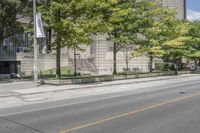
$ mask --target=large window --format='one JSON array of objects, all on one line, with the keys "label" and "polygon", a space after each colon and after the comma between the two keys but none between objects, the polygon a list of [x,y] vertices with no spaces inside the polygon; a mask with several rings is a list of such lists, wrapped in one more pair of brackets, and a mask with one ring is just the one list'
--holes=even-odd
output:
[{"label": "large window", "polygon": [[27,32],[28,33],[20,33],[6,39],[5,40],[1,46],[0,44],[0,54],[8,55],[12,54],[16,54],[18,52],[30,52],[33,40],[32,42],[32,34]]}]

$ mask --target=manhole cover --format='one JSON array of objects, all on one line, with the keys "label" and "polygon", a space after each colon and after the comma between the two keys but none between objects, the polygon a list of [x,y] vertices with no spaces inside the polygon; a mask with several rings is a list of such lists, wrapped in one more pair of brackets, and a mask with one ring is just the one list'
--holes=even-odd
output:
[{"label": "manhole cover", "polygon": [[181,94],[186,94],[186,92],[178,92]]}]

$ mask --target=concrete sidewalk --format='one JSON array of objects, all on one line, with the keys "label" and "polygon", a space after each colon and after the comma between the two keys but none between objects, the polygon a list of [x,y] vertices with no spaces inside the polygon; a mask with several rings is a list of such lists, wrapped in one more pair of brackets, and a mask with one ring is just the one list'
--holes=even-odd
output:
[{"label": "concrete sidewalk", "polygon": [[28,95],[45,93],[52,92],[59,92],[67,90],[75,90],[84,89],[101,87],[106,86],[120,85],[127,84],[131,84],[145,82],[149,82],[159,80],[163,80],[180,78],[191,77],[195,76],[199,76],[200,75],[192,74],[184,74],[186,75],[170,76],[166,76],[154,77],[135,79],[123,80],[119,80],[107,82],[100,82],[88,84],[82,84],[70,85],[54,86],[46,85],[37,87],[34,87],[33,83],[29,81],[18,82],[14,83],[10,83],[0,84],[0,97],[7,97],[19,95]]},{"label": "concrete sidewalk", "polygon": [[[16,88],[12,88],[12,89],[9,88],[10,84],[1,84],[0,87],[0,100],[1,106],[0,104],[0,109],[13,107],[18,106],[30,105],[33,104],[50,102],[66,100],[68,101],[79,98],[83,98],[83,101],[87,100],[90,97],[98,97],[105,98],[101,96],[104,95],[110,95],[113,93],[121,94],[127,92],[138,93],[158,90],[161,89],[167,89],[171,86],[178,85],[184,86],[184,84],[186,84],[200,81],[200,75],[189,74],[185,75],[171,76],[159,77],[155,77],[138,79],[122,80],[92,84],[65,85],[61,86],[42,86],[35,88],[30,88],[24,89],[26,84],[30,86],[31,82],[25,82],[14,84],[16,83],[12,83],[12,87],[17,86]],[[23,85],[23,89],[19,87]]]}]

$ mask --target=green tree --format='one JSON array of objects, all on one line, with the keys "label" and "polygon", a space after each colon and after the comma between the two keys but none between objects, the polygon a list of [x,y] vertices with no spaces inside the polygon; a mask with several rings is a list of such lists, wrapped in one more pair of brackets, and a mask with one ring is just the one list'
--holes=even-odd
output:
[{"label": "green tree", "polygon": [[93,41],[92,36],[93,35],[97,33],[102,32],[106,30],[106,26],[102,22],[103,18],[102,11],[106,10],[109,6],[109,4],[113,2],[113,0],[109,1],[105,0],[52,0],[47,3],[48,4],[43,4],[40,9],[43,15],[44,20],[53,31],[53,35],[54,41],[53,43],[56,49],[56,70],[57,78],[61,78],[60,59],[60,52],[61,48],[67,46],[68,48],[79,49],[79,45],[82,44],[89,44]]},{"label": "green tree", "polygon": [[110,10],[108,10],[109,13],[106,12],[107,22],[110,26],[110,30],[108,30],[107,35],[108,33],[108,37],[107,39],[112,41],[113,43],[113,74],[117,74],[117,52],[122,48],[128,43],[129,39],[130,36],[127,34],[126,27],[129,22],[128,23],[127,19],[130,14],[131,7],[131,3],[129,0],[125,1],[121,0],[117,0],[116,2],[112,4]]},{"label": "green tree", "polygon": [[139,41],[137,41],[141,34],[139,33],[143,32],[144,27],[150,22],[147,17],[152,12],[150,11],[155,9],[155,2],[151,2],[147,0],[140,1],[136,0],[125,0],[127,1],[122,0],[118,0],[114,3],[110,9],[109,15],[107,12],[106,14],[108,18],[108,22],[110,25],[110,29],[107,33],[108,35],[108,39],[113,41],[113,74],[117,74],[117,52],[126,46],[131,45],[135,45]]},{"label": "green tree", "polygon": [[172,27],[176,22],[177,21],[175,17],[176,14],[175,11],[170,9],[166,7],[161,7],[157,1],[156,2],[152,2],[147,5],[145,9],[142,17],[146,19],[146,22],[144,26],[142,28],[141,26],[140,35],[141,36],[137,43],[139,44],[138,47],[133,54],[133,56],[137,56],[145,53],[149,58],[149,71],[152,72],[153,70],[152,66],[153,64],[153,59],[156,57],[161,57],[165,54],[164,44],[167,40],[171,39],[174,35],[173,31],[175,26],[173,27]]},{"label": "green tree", "polygon": [[23,31],[23,27],[19,21],[18,23],[19,18],[23,17],[29,13],[28,10],[30,10],[30,2],[27,0],[1,0],[0,3],[0,44],[7,38],[14,35],[15,34]]},{"label": "green tree", "polygon": [[200,21],[193,21],[188,23],[190,23],[190,25],[189,34],[187,35],[191,36],[191,40],[188,43],[188,44],[190,47],[190,52],[189,50],[186,56],[188,58],[194,61],[195,63],[195,70],[197,70],[197,62],[200,58]]},{"label": "green tree", "polygon": [[181,20],[176,20],[168,29],[169,37],[168,35],[168,40],[163,43],[163,49],[165,50],[165,54],[164,56],[167,60],[172,62],[174,64],[175,68],[175,72],[177,73],[178,69],[183,57],[187,56],[190,52],[191,51],[191,47],[189,43],[187,43],[191,40],[191,36],[188,36],[189,31],[190,27],[189,23],[185,21]]}]

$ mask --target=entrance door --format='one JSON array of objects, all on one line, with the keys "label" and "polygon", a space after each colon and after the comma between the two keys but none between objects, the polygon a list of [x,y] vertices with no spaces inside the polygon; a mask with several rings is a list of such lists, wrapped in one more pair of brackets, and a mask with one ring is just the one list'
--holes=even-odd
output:
[{"label": "entrance door", "polygon": [[8,62],[0,62],[0,74],[10,74],[10,63]]}]

